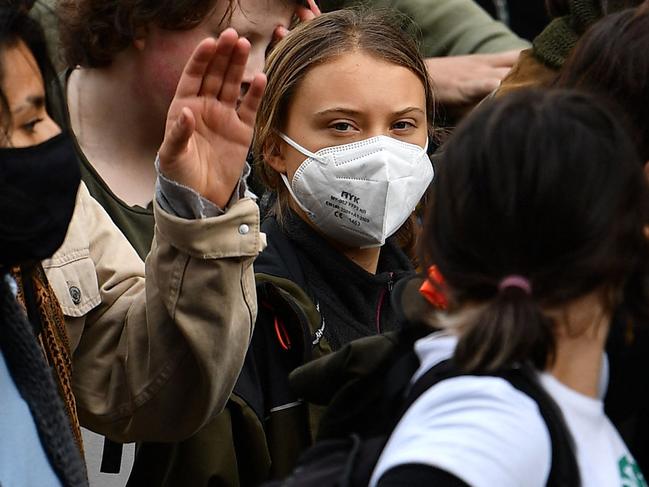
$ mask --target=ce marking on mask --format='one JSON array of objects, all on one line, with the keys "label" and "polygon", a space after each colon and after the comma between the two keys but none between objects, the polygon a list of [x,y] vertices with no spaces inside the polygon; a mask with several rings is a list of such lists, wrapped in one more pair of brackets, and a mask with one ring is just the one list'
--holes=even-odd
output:
[{"label": "ce marking on mask", "polygon": [[352,224],[358,227],[362,226],[363,223],[368,223],[371,221],[365,216],[368,211],[360,206],[360,197],[345,191],[342,191],[339,197],[334,195],[329,195],[329,201],[325,201],[325,205],[334,209],[334,216],[342,220],[347,220]]}]

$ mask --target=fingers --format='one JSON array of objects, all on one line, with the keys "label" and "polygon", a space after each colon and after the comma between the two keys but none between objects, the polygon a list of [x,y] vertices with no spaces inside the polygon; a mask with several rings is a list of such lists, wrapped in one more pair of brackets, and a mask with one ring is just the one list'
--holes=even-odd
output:
[{"label": "fingers", "polygon": [[[235,107],[240,96],[242,83],[251,48],[250,42],[244,38],[240,38],[234,29],[228,28],[221,33],[218,40],[208,39],[201,42],[188,62],[179,82],[177,90],[177,96],[190,97],[200,96],[215,99],[222,103]],[[253,117],[259,103],[258,97],[265,87],[265,77],[256,78],[248,92],[246,110],[253,112]],[[179,118],[177,123],[182,119],[186,121],[191,113]],[[179,127],[174,126],[174,133],[182,132]],[[243,118],[250,114],[246,113]]]},{"label": "fingers", "polygon": [[219,101],[226,104],[235,105],[241,93],[241,86],[251,46],[248,40],[244,38],[239,38],[233,50],[227,70],[223,79],[223,84],[218,95]]},{"label": "fingers", "polygon": [[166,134],[159,152],[161,159],[168,160],[184,153],[187,148],[189,140],[195,129],[196,122],[192,112],[189,108],[184,107],[171,128]]},{"label": "fingers", "polygon": [[273,38],[275,42],[278,42],[283,39],[289,34],[289,30],[283,26],[282,27],[281,25],[276,27],[273,34]]},{"label": "fingers", "polygon": [[310,10],[313,12],[314,16],[319,16],[322,14],[318,6],[317,5],[315,0],[307,0],[308,5]]},{"label": "fingers", "polygon": [[206,72],[216,50],[216,43],[214,39],[203,39],[195,49],[187,63],[182,73],[176,89],[176,97],[194,96],[198,94],[200,89]]},{"label": "fingers", "polygon": [[462,92],[467,102],[478,101],[498,88],[502,80],[509,73],[509,68],[493,68],[488,74],[470,79],[467,79],[464,83],[459,84],[459,88]]},{"label": "fingers", "polygon": [[243,99],[238,111],[239,117],[246,125],[253,126],[255,122],[256,113],[261,101],[262,96],[266,85],[266,77],[262,72],[255,75],[248,91]]},{"label": "fingers", "polygon": [[505,78],[510,71],[510,68],[506,67],[501,67],[503,68],[495,68],[493,71],[493,76],[497,78],[498,78],[499,81]]},{"label": "fingers", "polygon": [[488,64],[494,67],[505,67],[509,68],[513,66],[517,61],[520,54],[520,50],[513,50],[500,53],[485,55],[489,57],[487,59]]},{"label": "fingers", "polygon": [[206,70],[205,69],[200,89],[197,93],[201,96],[217,96],[222,88],[225,74],[228,69],[232,55],[239,38],[237,33],[233,28],[228,28],[221,33],[215,44],[216,46],[212,54],[212,58]]},{"label": "fingers", "polygon": [[499,87],[500,83],[500,80],[496,78],[485,78],[481,79],[477,79],[472,82],[465,84],[462,89],[465,98],[468,103],[478,101]]},{"label": "fingers", "polygon": [[310,9],[302,6],[298,6],[295,10],[295,14],[300,22],[306,22],[311,20],[317,17],[317,15]]},{"label": "fingers", "polygon": [[[322,15],[321,11],[314,0],[307,0],[308,7],[302,6],[300,5],[296,6],[294,13],[300,22],[306,22],[311,20],[321,15]],[[282,26],[277,26],[274,32],[274,38],[278,41],[283,39],[289,34],[289,30]]]}]

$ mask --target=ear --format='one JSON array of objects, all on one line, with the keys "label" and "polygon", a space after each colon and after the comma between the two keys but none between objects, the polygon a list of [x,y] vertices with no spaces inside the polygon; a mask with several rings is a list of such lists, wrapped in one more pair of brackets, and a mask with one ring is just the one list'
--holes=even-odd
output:
[{"label": "ear", "polygon": [[279,137],[274,136],[270,136],[264,145],[262,154],[265,162],[278,173],[286,174],[286,164],[284,156],[285,144]]}]

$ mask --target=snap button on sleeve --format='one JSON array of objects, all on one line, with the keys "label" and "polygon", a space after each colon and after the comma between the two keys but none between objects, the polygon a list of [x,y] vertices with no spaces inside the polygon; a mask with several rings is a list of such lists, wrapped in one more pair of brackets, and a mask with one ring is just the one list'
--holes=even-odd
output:
[{"label": "snap button on sleeve", "polygon": [[250,227],[246,224],[241,224],[238,229],[238,230],[241,235],[245,235],[249,233],[250,229]]},{"label": "snap button on sleeve", "polygon": [[69,292],[73,302],[76,305],[80,304],[81,300],[81,290],[76,286],[72,286],[70,287],[69,288]]}]

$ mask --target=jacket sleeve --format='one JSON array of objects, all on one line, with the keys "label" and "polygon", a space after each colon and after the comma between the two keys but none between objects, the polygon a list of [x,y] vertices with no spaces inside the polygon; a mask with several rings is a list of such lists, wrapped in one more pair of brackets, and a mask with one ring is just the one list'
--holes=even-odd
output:
[{"label": "jacket sleeve", "polygon": [[431,2],[427,0],[393,0],[396,7],[415,19],[422,33],[422,52],[425,57],[430,57],[501,52],[512,49],[522,49],[530,46],[529,42],[520,38],[502,23],[495,20],[485,11],[472,0],[435,0]]},{"label": "jacket sleeve", "polygon": [[222,410],[240,371],[250,339],[257,309],[252,262],[264,244],[264,236],[259,231],[259,216],[255,203],[249,199],[240,200],[221,216],[206,219],[188,220],[173,216],[155,207],[156,228],[152,247],[144,265],[101,207],[82,186],[83,221],[89,242],[89,253],[96,272],[100,303],[86,314],[81,330],[78,322],[70,331],[74,354],[73,384],[81,425],[119,441],[173,441],[188,437]]},{"label": "jacket sleeve", "polygon": [[530,47],[530,43],[520,38],[502,23],[495,20],[472,0],[322,0],[324,10],[328,11],[360,4],[373,7],[393,8],[413,19],[421,33],[421,52],[424,57],[433,57],[500,52],[512,49],[522,49]]}]

